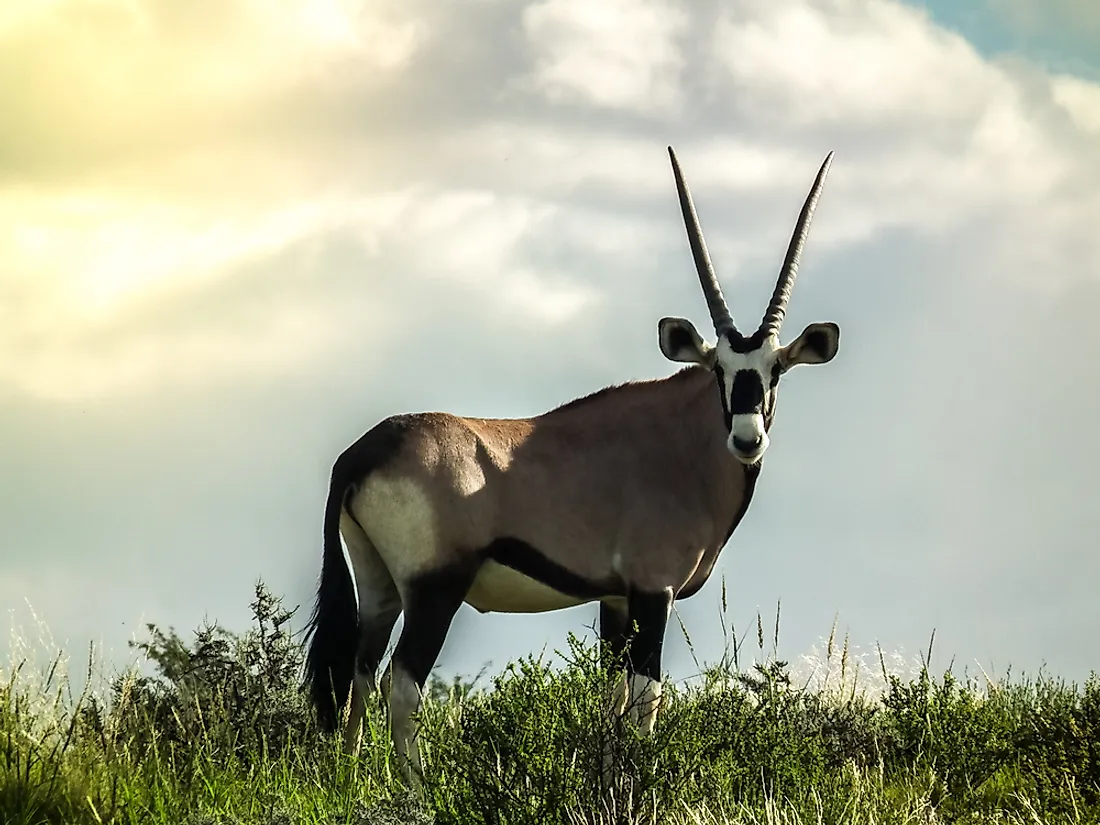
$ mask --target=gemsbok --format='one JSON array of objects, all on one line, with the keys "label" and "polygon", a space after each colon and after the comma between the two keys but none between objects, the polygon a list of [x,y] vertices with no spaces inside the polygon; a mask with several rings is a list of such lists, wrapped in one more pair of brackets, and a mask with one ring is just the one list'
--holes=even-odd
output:
[{"label": "gemsbok", "polygon": [[410,777],[421,772],[415,720],[423,688],[462,602],[482,612],[543,612],[598,600],[600,640],[626,663],[614,708],[651,732],[661,695],[662,644],[673,601],[690,597],[706,583],[720,553],[748,509],[769,441],[781,376],[795,365],[829,363],[838,351],[840,331],[835,323],[813,323],[785,347],[778,338],[815,206],[832,159],[828,154],[802,207],[769,305],[758,329],[747,336],[737,329],[725,302],[675,152],[668,148],[690,246],[718,340],[712,347],[687,319],[665,317],[658,324],[660,350],[667,359],[691,365],[665,378],[609,387],[529,419],[481,419],[436,412],[396,415],[377,424],[340,455],[333,467],[323,522],[323,561],[306,662],[306,679],[322,728],[333,733],[346,709],[345,748],[353,751],[377,670],[399,613],[405,623],[381,684],[396,752]]}]

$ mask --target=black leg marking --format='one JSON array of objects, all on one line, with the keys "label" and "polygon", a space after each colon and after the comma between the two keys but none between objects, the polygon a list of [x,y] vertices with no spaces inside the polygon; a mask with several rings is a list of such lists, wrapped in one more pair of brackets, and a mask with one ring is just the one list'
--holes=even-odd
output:
[{"label": "black leg marking", "polygon": [[622,665],[627,643],[627,616],[624,612],[614,609],[601,601],[599,619],[599,632],[602,651],[609,656],[616,665]]},{"label": "black leg marking", "polygon": [[473,565],[446,569],[423,575],[410,584],[404,595],[404,626],[393,656],[393,661],[401,666],[415,681],[419,688],[423,688],[441,650],[450,626],[476,574],[476,569]]},{"label": "black leg marking", "polygon": [[659,681],[661,677],[661,660],[666,626],[672,603],[672,595],[670,591],[654,593],[632,592],[628,598],[629,620],[631,624],[632,636],[629,643],[628,664],[628,672],[645,676]]}]

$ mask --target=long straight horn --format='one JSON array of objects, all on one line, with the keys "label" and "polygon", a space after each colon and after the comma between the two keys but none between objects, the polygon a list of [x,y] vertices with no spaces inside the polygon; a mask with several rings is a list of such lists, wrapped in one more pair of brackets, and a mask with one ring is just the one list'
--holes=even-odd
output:
[{"label": "long straight horn", "polygon": [[796,276],[803,246],[807,237],[811,220],[833,157],[831,150],[819,170],[813,185],[802,208],[772,297],[760,328],[765,334],[778,335],[785,315],[787,305]]},{"label": "long straight horn", "polygon": [[737,329],[730,314],[714,271],[698,220],[691,196],[683,177],[677,158],[672,147],[668,146],[680,203],[694,260],[696,265],[702,288],[716,331],[720,336],[731,331],[736,333]]}]

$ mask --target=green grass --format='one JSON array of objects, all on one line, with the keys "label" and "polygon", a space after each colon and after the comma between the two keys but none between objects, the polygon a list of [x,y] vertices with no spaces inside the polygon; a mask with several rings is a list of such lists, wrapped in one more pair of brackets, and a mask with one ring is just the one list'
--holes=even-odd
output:
[{"label": "green grass", "polygon": [[[764,656],[763,622],[757,622],[757,661],[745,663],[740,646],[689,683],[666,686],[666,699],[653,736],[643,739],[605,715],[614,677],[594,647],[570,637],[566,652],[553,660],[530,658],[512,664],[484,690],[434,681],[422,715],[422,751],[427,777],[420,798],[401,789],[382,711],[372,706],[359,757],[349,757],[316,731],[298,685],[301,663],[300,643],[287,632],[289,615],[260,583],[254,605],[255,627],[239,637],[214,626],[198,630],[192,643],[150,625],[141,649],[153,673],[97,674],[92,661],[84,691],[70,696],[62,657],[41,668],[20,653],[0,675],[0,822],[10,825],[46,823],[400,823],[867,823],[1100,823],[1100,681],[1095,674],[1081,687],[1045,677],[994,684],[919,671],[910,678],[891,673],[880,654],[878,674],[863,665],[862,682],[846,644],[838,651],[831,637],[821,667],[806,683],[796,683],[786,663]],[[606,786],[600,777],[604,747],[615,750],[622,768]]]}]

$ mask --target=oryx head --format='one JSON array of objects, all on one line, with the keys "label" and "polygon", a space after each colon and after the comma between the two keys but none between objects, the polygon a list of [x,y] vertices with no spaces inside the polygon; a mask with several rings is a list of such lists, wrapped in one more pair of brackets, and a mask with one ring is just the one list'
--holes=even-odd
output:
[{"label": "oryx head", "polygon": [[761,458],[769,443],[767,432],[773,418],[780,375],[798,364],[817,364],[829,362],[837,352],[840,334],[839,326],[832,322],[811,324],[791,343],[781,347],[778,337],[811,218],[832,158],[830,151],[820,169],[799,216],[770,304],[758,329],[750,335],[743,335],[734,324],[713,269],[692,201],[673,149],[669,147],[680,202],[695,262],[717,335],[717,345],[712,346],[704,340],[690,321],[680,318],[664,318],[658,323],[661,350],[670,360],[700,364],[713,370],[719,386],[726,426],[729,431],[728,448],[735,457],[745,464],[753,464]]}]

